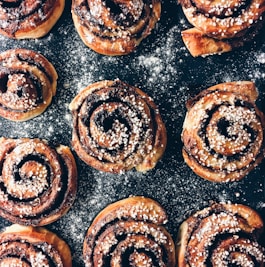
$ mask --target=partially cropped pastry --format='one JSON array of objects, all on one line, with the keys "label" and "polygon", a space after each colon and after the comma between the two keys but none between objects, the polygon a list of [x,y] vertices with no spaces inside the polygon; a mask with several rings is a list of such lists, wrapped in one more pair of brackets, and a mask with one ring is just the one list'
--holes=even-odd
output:
[{"label": "partially cropped pastry", "polygon": [[82,40],[86,45],[98,53],[111,56],[128,54],[135,50],[142,40],[150,34],[160,17],[161,11],[161,4],[160,0],[144,0],[124,1],[116,0],[112,1],[98,0],[72,0],[72,16],[76,29]]},{"label": "partially cropped pastry", "polygon": [[216,182],[221,182],[236,181],[241,179],[246,175],[263,160],[265,153],[265,119],[264,115],[258,108],[255,103],[258,96],[258,92],[255,86],[252,82],[244,81],[238,82],[229,82],[216,85],[203,91],[187,103],[187,112],[183,127],[182,137],[183,143],[183,156],[185,161],[192,169],[198,175],[208,180]]},{"label": "partially cropped pastry", "polygon": [[263,267],[265,260],[265,249],[260,245],[259,240],[264,227],[262,219],[256,211],[247,206],[239,204],[225,204],[217,203],[198,211],[183,222],[180,227],[176,245],[177,253],[177,261],[178,267],[187,267],[210,266],[216,267],[235,266],[252,266]]},{"label": "partially cropped pastry", "polygon": [[101,171],[116,173],[124,172],[133,168],[143,172],[154,168],[158,161],[163,155],[166,145],[167,140],[165,127],[157,107],[149,96],[139,89],[118,80],[113,81],[102,81],[90,85],[78,93],[69,106],[73,116],[73,127],[72,144],[74,149],[80,158],[89,165]]},{"label": "partially cropped pastry", "polygon": [[26,267],[71,267],[72,263],[71,252],[69,247],[66,242],[59,237],[54,233],[42,227],[20,226],[22,225],[14,224],[3,230],[0,234],[0,266],[11,267],[25,266]]},{"label": "partially cropped pastry", "polygon": [[39,38],[45,36],[52,28],[61,16],[64,9],[65,4],[65,0],[40,0],[36,1],[28,0],[4,0],[0,2],[0,33],[10,38],[18,39]]},{"label": "partially cropped pastry", "polygon": [[56,92],[57,80],[57,73],[53,65],[42,55],[34,51],[26,49],[13,49],[0,53],[0,116],[13,121],[25,121],[40,115],[50,104]]},{"label": "partially cropped pastry", "polygon": [[120,200],[109,205],[98,214],[90,226],[85,237],[83,249],[83,255],[86,266],[94,267],[103,266],[122,266],[126,267],[133,266],[143,266],[147,267],[156,266],[175,267],[175,247],[172,238],[163,225],[167,220],[167,216],[163,208],[155,201],[149,198],[138,196],[134,196]]},{"label": "partially cropped pastry", "polygon": [[1,165],[0,182],[0,216],[14,223],[25,225],[40,226],[49,224],[57,220],[65,214],[69,210],[73,203],[76,195],[77,183],[77,170],[74,157],[68,147],[61,145],[54,147],[43,140],[23,138],[19,139],[3,138],[0,138],[0,161]]},{"label": "partially cropped pastry", "polygon": [[189,0],[178,0],[188,21],[195,27],[182,31],[182,38],[187,48],[193,57],[227,52],[237,47],[243,46],[247,42],[253,39],[253,38],[259,31],[263,25],[265,9],[265,0],[259,0],[241,1],[243,0],[227,1],[220,0],[214,1],[207,1],[197,0],[193,1]]}]

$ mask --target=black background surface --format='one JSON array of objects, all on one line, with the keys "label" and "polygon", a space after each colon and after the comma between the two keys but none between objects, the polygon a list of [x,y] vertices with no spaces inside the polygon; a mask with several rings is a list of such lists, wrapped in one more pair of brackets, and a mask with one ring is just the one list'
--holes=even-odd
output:
[{"label": "black background surface", "polygon": [[[265,30],[251,43],[234,51],[221,55],[211,56],[204,58],[193,58],[185,48],[180,35],[181,30],[190,27],[175,0],[170,0],[162,2],[162,12],[161,19],[152,34],[144,40],[135,52],[127,56],[115,57],[102,56],[92,51],[83,44],[76,31],[73,24],[70,11],[70,0],[67,1],[63,15],[49,34],[43,38],[36,40],[12,40],[0,35],[0,51],[20,47],[35,50],[44,55],[55,67],[59,75],[57,93],[48,109],[41,115],[27,122],[11,122],[0,118],[0,135],[8,137],[36,137],[70,146],[72,127],[71,116],[68,106],[72,99],[78,92],[89,84],[101,80],[118,78],[133,85],[137,86],[152,97],[158,106],[167,129],[168,141],[166,152],[155,168],[147,173],[139,173],[134,170],[118,175],[102,173],[88,166],[76,157],[79,175],[78,180],[78,192],[76,200],[72,208],[64,217],[47,227],[68,242],[71,248],[73,257],[73,266],[84,266],[82,259],[82,244],[85,233],[91,222],[98,212],[111,202],[133,195],[142,195],[154,198],[167,210],[169,222],[166,227],[175,239],[180,223],[192,213],[208,205],[213,201],[228,201],[246,204],[257,210],[265,217],[265,192],[264,188],[265,170],[264,162],[241,181],[223,184],[217,184],[206,181],[194,174],[184,162],[181,153],[182,144],[180,136],[186,111],[185,103],[188,99],[207,87],[223,82],[229,81],[250,80],[254,81],[259,91],[259,98],[256,105],[265,113]],[[12,224],[0,218],[0,225],[3,227]]]}]

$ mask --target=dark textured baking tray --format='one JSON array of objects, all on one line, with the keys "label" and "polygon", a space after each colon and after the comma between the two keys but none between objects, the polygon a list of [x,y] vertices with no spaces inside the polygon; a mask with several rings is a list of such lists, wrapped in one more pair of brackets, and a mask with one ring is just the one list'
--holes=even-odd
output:
[{"label": "dark textured baking tray", "polygon": [[[185,104],[186,100],[203,89],[215,84],[227,81],[248,80],[254,81],[259,91],[259,98],[257,102],[260,109],[265,112],[265,30],[251,43],[230,53],[202,58],[192,58],[184,46],[180,34],[181,30],[189,26],[180,8],[174,0],[163,1],[162,15],[157,27],[148,38],[144,40],[135,52],[127,56],[117,57],[110,57],[99,55],[92,51],[83,44],[74,28],[70,12],[70,1],[67,1],[63,15],[49,34],[43,38],[36,40],[13,40],[0,36],[0,51],[20,47],[32,49],[41,53],[53,63],[59,75],[57,93],[48,109],[41,115],[27,122],[11,122],[0,118],[0,136],[15,137],[36,137],[70,146],[71,134],[71,117],[68,106],[77,92],[89,84],[100,80],[119,78],[124,81],[139,87],[151,96],[159,107],[161,114],[166,125],[168,136],[168,145],[164,156],[155,169],[145,174],[138,173],[134,170],[118,175],[106,174],[93,169],[82,162],[76,157],[79,173],[77,198],[71,210],[61,219],[47,227],[55,232],[69,243],[73,256],[73,267],[84,266],[82,259],[82,243],[86,231],[96,214],[108,204],[119,199],[132,195],[142,195],[154,198],[166,209],[169,219],[167,227],[175,239],[180,223],[190,214],[214,201],[228,201],[246,204],[259,211],[265,218],[265,166],[264,162],[241,181],[227,184],[217,184],[203,180],[192,172],[184,162],[181,153],[182,144],[180,137],[182,126],[186,111]],[[1,227],[9,225],[7,221],[0,219]]]}]

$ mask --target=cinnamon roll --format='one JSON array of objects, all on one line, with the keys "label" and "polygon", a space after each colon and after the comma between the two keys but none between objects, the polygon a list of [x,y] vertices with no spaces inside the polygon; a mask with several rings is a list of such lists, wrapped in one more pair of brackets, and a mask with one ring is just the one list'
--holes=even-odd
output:
[{"label": "cinnamon roll", "polygon": [[239,82],[229,82],[216,85],[203,91],[187,103],[187,112],[183,127],[182,135],[183,147],[183,156],[185,161],[192,169],[198,175],[208,180],[216,182],[221,182],[236,181],[241,179],[246,175],[263,160],[265,153],[265,144],[264,140],[265,132],[265,119],[264,115],[255,104],[258,94],[257,90],[253,82],[241,81]]},{"label": "cinnamon roll", "polygon": [[111,204],[101,211],[96,217],[87,231],[84,242],[83,251],[83,255],[86,266],[123,266],[127,267],[132,266],[146,266],[144,267],[158,266],[175,267],[175,249],[174,242],[169,234],[163,225],[167,221],[167,216],[163,208],[155,201],[151,199],[137,196],[124,199]]},{"label": "cinnamon roll", "polygon": [[249,207],[239,204],[222,204],[216,203],[209,207],[197,212],[182,223],[180,227],[177,242],[177,261],[179,267],[186,267],[211,266],[215,267],[226,266],[264,266],[265,258],[265,250],[259,243],[259,237],[263,230],[263,222],[258,213]]},{"label": "cinnamon roll", "polygon": [[160,18],[161,12],[161,0],[134,0],[132,1],[116,0],[107,1],[103,0],[72,0],[72,16],[77,31],[83,42],[90,48],[98,53],[111,56],[128,54],[135,50],[142,40],[148,36],[151,32]]},{"label": "cinnamon roll", "polygon": [[23,138],[19,139],[2,138],[0,140],[0,162],[1,166],[0,187],[0,216],[14,223],[25,225],[40,226],[49,224],[57,220],[69,210],[75,199],[77,186],[77,171],[74,158],[69,148],[62,145],[55,147],[49,145],[45,140]]},{"label": "cinnamon roll", "polygon": [[188,21],[195,27],[182,31],[182,38],[187,48],[194,57],[226,52],[230,51],[235,48],[242,46],[247,42],[253,39],[263,25],[263,18],[265,11],[265,0],[257,0],[243,1],[239,0],[229,1],[224,1],[220,0],[216,1],[188,0],[178,0]]},{"label": "cinnamon roll", "polygon": [[35,266],[44,267],[72,267],[72,261],[70,249],[66,242],[59,237],[54,233],[42,227],[22,226],[14,223],[12,226],[7,227],[4,231],[0,233],[0,266],[26,266],[31,267]]},{"label": "cinnamon roll", "polygon": [[35,51],[24,49],[11,49],[0,54],[0,116],[13,121],[25,121],[40,115],[50,104],[56,92],[57,80],[57,72],[51,63],[43,56]]},{"label": "cinnamon roll", "polygon": [[65,0],[40,0],[36,1],[28,0],[2,0],[0,3],[0,33],[10,38],[18,39],[39,38],[45,36],[53,27],[60,17],[64,9],[65,4]]},{"label": "cinnamon roll", "polygon": [[102,81],[90,85],[80,92],[73,100],[69,106],[73,116],[73,129],[72,144],[74,149],[80,158],[89,165],[101,171],[116,173],[120,173],[128,170],[134,167],[139,171],[143,172],[154,168],[156,164],[163,154],[166,146],[166,130],[158,109],[151,98],[139,89],[118,80],[113,81]]}]

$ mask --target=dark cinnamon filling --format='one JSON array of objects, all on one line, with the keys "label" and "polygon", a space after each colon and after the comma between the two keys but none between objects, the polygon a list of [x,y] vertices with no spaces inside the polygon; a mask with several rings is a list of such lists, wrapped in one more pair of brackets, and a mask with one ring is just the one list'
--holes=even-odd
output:
[{"label": "dark cinnamon filling", "polygon": [[[235,235],[247,239],[251,242],[254,242],[257,232],[261,229],[256,229],[250,233],[243,231],[243,229],[231,232],[232,229],[228,228],[224,223],[224,231],[221,233],[217,233],[211,238],[210,242],[203,245],[205,252],[206,250],[207,257],[204,265],[208,267],[213,267],[211,259],[213,251],[217,248],[221,241],[232,237]],[[213,215],[218,217],[218,214],[223,213],[230,214],[236,216],[241,222],[247,226],[249,222],[239,214],[234,214],[230,212],[220,205],[215,205],[206,213],[198,214],[193,218],[191,231],[189,233],[189,238],[187,242],[187,247],[192,240],[197,237],[195,233],[200,227],[201,221]],[[187,263],[189,263],[191,258],[196,258],[196,255],[190,255],[186,250],[185,258]],[[209,235],[213,235],[212,229],[210,227],[207,231],[209,232]],[[233,266],[230,262],[227,266]],[[252,261],[256,263],[255,259]],[[256,266],[261,266],[259,265],[253,265]],[[195,221],[197,223],[194,223],[194,219]]]},{"label": "dark cinnamon filling", "polygon": [[[53,255],[49,255],[47,251],[49,250],[45,249],[45,248],[49,244],[45,245],[46,244],[42,242],[43,243],[37,243],[33,244],[23,239],[16,239],[8,241],[8,246],[9,247],[6,251],[5,249],[0,250],[0,263],[1,265],[1,261],[7,258],[14,258],[19,260],[19,262],[23,262],[30,266],[32,265],[32,259],[34,259],[34,254],[35,254],[37,260],[38,254],[42,253],[40,254],[45,257],[45,261],[47,261],[49,267],[57,267],[60,263],[58,257],[54,258],[53,259]],[[19,247],[19,242],[20,243],[22,243],[23,248]],[[30,254],[26,251],[27,249],[30,250]],[[13,247],[12,243],[14,243]],[[42,262],[43,258],[41,258]]]},{"label": "dark cinnamon filling", "polygon": [[[100,89],[95,93],[91,94],[86,98],[85,103],[87,111],[87,114],[82,114],[80,118],[80,122],[86,127],[88,132],[89,138],[92,138],[89,128],[90,124],[91,117],[94,111],[99,107],[104,104],[111,103],[121,103],[128,108],[128,113],[126,114],[122,111],[118,109],[111,113],[103,110],[97,114],[94,121],[97,126],[107,132],[112,129],[113,129],[114,121],[118,121],[127,128],[127,139],[129,139],[131,135],[131,130],[133,127],[133,123],[130,117],[130,110],[133,110],[137,115],[138,121],[144,121],[141,114],[138,109],[138,107],[134,106],[134,103],[124,102],[120,99],[135,94],[131,89],[126,88],[126,89],[117,87],[113,90],[108,91],[107,99],[103,101],[99,95]],[[134,150],[128,157],[137,151],[139,144],[143,142],[145,137],[145,134],[148,129],[148,125],[146,123],[142,123],[138,131],[139,135],[138,142],[134,144]],[[124,150],[124,144],[120,144],[119,149],[108,149],[108,147],[104,147],[104,150],[111,155],[114,156],[119,152]],[[149,106],[151,113],[151,119],[154,123],[154,131],[156,131],[156,127],[154,110]],[[77,114],[76,116],[76,129],[78,129],[78,125],[79,121]],[[82,139],[79,132],[77,132],[80,141]],[[84,147],[88,152],[90,151],[89,147]],[[155,137],[152,135],[153,140],[152,141],[153,143]]]},{"label": "dark cinnamon filling", "polygon": [[[246,266],[260,267],[261,262],[252,254],[245,249],[240,249],[240,243],[238,246],[234,245],[232,245],[233,249],[225,254],[226,257],[219,259],[222,263],[226,263],[226,266],[237,267],[243,266],[242,267]],[[217,264],[213,265],[214,261],[212,257],[212,255],[215,249],[217,249],[220,242],[224,241],[232,237],[232,235],[230,234],[222,234],[224,235],[219,235],[217,239],[212,243],[212,245],[207,247],[206,249],[208,253],[208,256],[205,265],[208,267],[217,266],[215,265]],[[237,252],[241,255],[242,258],[242,254],[245,254],[249,260],[244,262],[246,264],[241,266],[242,262],[238,263],[236,259],[234,259],[230,258],[230,252],[234,253],[238,253]],[[238,232],[236,235],[241,238],[245,238],[249,241],[248,246],[252,246],[252,245],[255,241],[252,236],[247,234],[243,232]],[[251,265],[249,265],[250,263],[251,261]]]},{"label": "dark cinnamon filling", "polygon": [[[133,18],[133,15],[129,12],[125,14],[119,5],[115,3],[111,0],[106,0],[106,6],[110,7],[111,13],[110,11],[111,19],[120,27],[119,30],[115,29],[110,29],[101,22],[91,14],[90,9],[86,2],[82,2],[79,6],[74,6],[73,10],[82,22],[82,25],[86,27],[87,29],[91,30],[96,37],[105,40],[112,41],[113,38],[124,38],[119,36],[119,32],[123,30],[126,31],[126,29],[132,27],[135,23],[139,23]],[[138,32],[131,32],[130,38],[135,38],[137,39],[141,37],[143,33],[149,25],[150,18],[148,18],[152,16],[152,9],[148,15],[145,9],[147,8],[143,8],[142,13],[138,21],[144,21],[144,24]]]},{"label": "dark cinnamon filling", "polygon": [[18,8],[21,4],[22,0],[3,0],[1,6],[4,8],[10,9],[10,8],[14,9],[12,8]]},{"label": "dark cinnamon filling", "polygon": [[[212,108],[212,110],[208,110],[207,113],[207,118],[203,121],[201,126],[198,131],[198,135],[203,141],[208,149],[210,154],[215,155],[219,158],[224,158],[224,155],[217,153],[214,149],[210,148],[209,141],[209,140],[206,133],[207,133],[207,127],[212,119],[213,116],[218,109],[222,106],[229,106],[229,103],[224,103],[221,105],[217,105]],[[242,124],[243,129],[249,134],[250,141],[246,147],[239,153],[237,153],[233,155],[227,156],[226,154],[226,159],[230,162],[239,160],[244,157],[245,154],[248,153],[253,142],[255,142],[258,133],[248,125],[244,124],[243,126]],[[217,123],[218,131],[224,138],[229,138],[234,141],[237,137],[237,135],[232,135],[227,131],[228,127],[232,125],[232,122],[225,118],[226,117],[221,117]],[[248,103],[244,101],[239,100],[235,102],[235,107],[246,107],[250,110],[254,112],[256,110],[255,109],[251,103]]]},{"label": "dark cinnamon filling", "polygon": [[[127,235],[146,238],[157,244],[158,245],[153,248],[147,245],[148,249],[142,248],[137,248],[132,245],[128,247],[121,253],[121,257],[120,261],[122,266],[135,266],[130,263],[131,259],[131,255],[135,252],[141,253],[145,255],[149,260],[151,258],[152,266],[157,267],[161,266],[161,259],[166,266],[168,261],[169,256],[167,252],[166,248],[163,244],[156,241],[154,236],[148,233],[140,232],[133,232],[129,229],[124,229],[118,224],[123,221],[124,223],[129,222],[134,223],[130,218],[122,218],[118,219],[115,219],[107,224],[104,225],[95,236],[86,236],[86,241],[88,246],[92,247],[96,246],[96,243],[101,244],[105,241],[102,240],[102,235],[106,232],[112,231],[115,236],[115,238],[118,242],[112,245],[111,246],[108,253],[103,255],[103,259],[104,266],[111,266],[110,262],[111,262],[113,252],[117,249],[117,245],[125,240],[129,236]],[[162,254],[160,258],[156,249],[162,249]],[[153,227],[152,225],[148,225],[148,222],[146,222],[146,227]],[[90,260],[94,257],[94,252],[92,252]]]},{"label": "dark cinnamon filling", "polygon": [[[68,191],[69,181],[69,175],[68,168],[62,158],[59,158],[60,163],[60,167],[62,172],[60,183],[60,192],[56,194],[56,199],[54,199],[52,203],[47,210],[43,210],[39,215],[34,215],[28,214],[22,217],[28,220],[37,221],[43,217],[48,216],[53,213],[59,212],[61,208],[68,204],[72,197],[74,197],[70,192],[70,195]],[[49,190],[45,190],[38,195],[38,196],[34,198],[24,199],[19,199],[12,196],[8,194],[6,189],[3,183],[0,183],[0,190],[8,197],[8,201],[19,204],[19,203],[23,204],[32,205],[32,207],[36,206],[36,200],[39,199],[37,206],[38,205],[42,205],[42,198],[46,196]],[[19,166],[23,164],[27,160],[36,160],[40,162],[45,165],[49,173],[48,178],[49,184],[50,186],[51,172],[52,172],[51,167],[47,161],[45,160],[45,156],[37,155],[28,155],[23,161],[19,163]],[[18,172],[18,167],[14,167],[15,172],[14,174],[16,179],[20,179]],[[4,213],[8,213],[4,208],[1,208]],[[9,214],[12,216],[19,216],[19,214]]]},{"label": "dark cinnamon filling", "polygon": [[45,74],[45,75],[49,80],[52,84],[53,81],[53,78],[52,77],[47,71],[47,67],[42,65],[41,63],[35,60],[29,56],[24,54],[18,54],[16,55],[19,61],[25,62],[34,67],[37,67],[41,72]]},{"label": "dark cinnamon filling", "polygon": [[4,93],[8,90],[7,89],[8,75],[0,70],[0,90],[3,94]]},{"label": "dark cinnamon filling", "polygon": [[[16,92],[12,92],[13,94],[16,93],[16,95],[20,98],[21,98],[28,95],[30,98],[30,91],[36,90],[35,91],[37,95],[34,99],[35,104],[39,104],[43,103],[42,88],[41,82],[38,79],[38,78],[29,73],[22,70],[16,71],[5,69],[0,75],[0,90],[3,95],[8,92],[8,82],[9,78],[7,78],[11,75],[17,75],[24,76],[27,81],[25,84],[17,85]],[[25,110],[17,109],[10,109],[12,108],[6,106],[2,103],[1,102],[0,107],[4,109],[19,112],[27,112],[28,110],[25,105]]]}]

